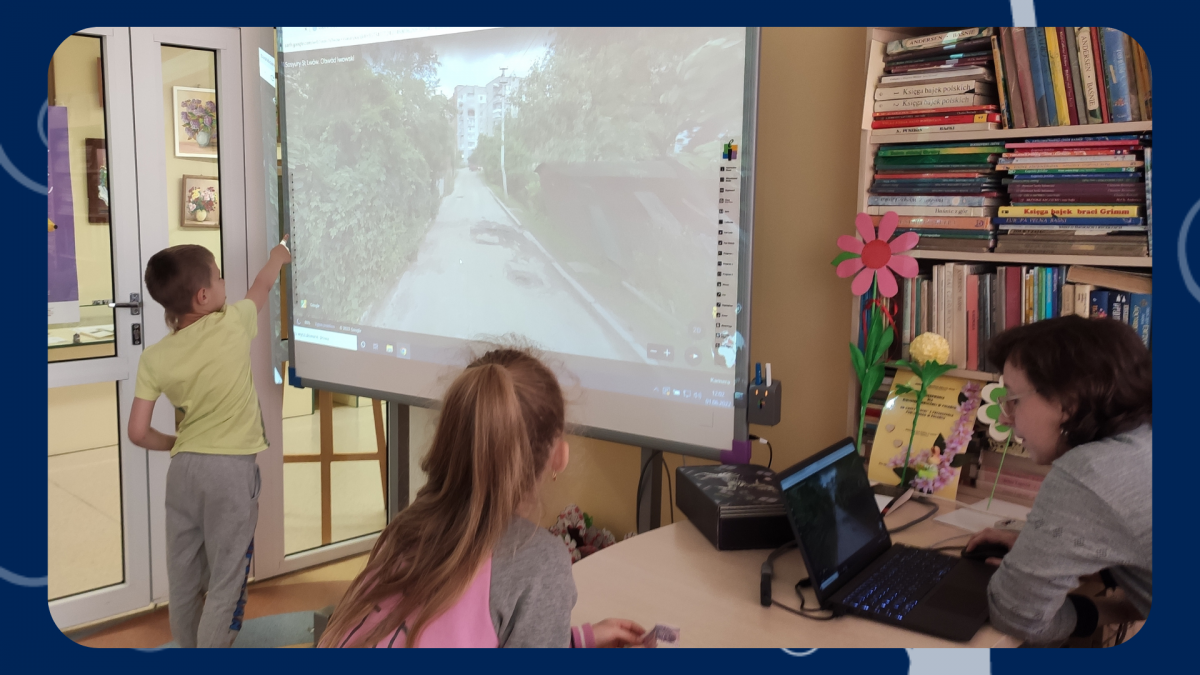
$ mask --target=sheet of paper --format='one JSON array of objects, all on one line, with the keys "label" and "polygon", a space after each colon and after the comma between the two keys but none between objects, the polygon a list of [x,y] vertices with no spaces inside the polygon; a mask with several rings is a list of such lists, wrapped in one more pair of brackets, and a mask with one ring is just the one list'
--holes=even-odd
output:
[{"label": "sheet of paper", "polygon": [[50,335],[52,336],[48,336],[48,345],[50,346],[67,343],[68,341],[67,339],[57,336]]},{"label": "sheet of paper", "polygon": [[891,500],[892,498],[885,495],[876,494],[875,497],[878,507],[881,512]]},{"label": "sheet of paper", "polygon": [[984,529],[996,526],[998,522],[1009,519],[1024,520],[1031,508],[997,499],[992,501],[990,509],[986,499],[971,505],[977,510],[962,508],[934,517],[937,521],[972,532],[978,532]]}]

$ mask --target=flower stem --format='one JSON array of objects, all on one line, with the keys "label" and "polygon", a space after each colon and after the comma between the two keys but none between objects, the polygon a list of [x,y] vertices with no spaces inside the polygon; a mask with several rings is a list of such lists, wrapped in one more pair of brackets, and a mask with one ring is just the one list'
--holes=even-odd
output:
[{"label": "flower stem", "polygon": [[1006,441],[991,493],[989,496],[988,504],[986,508],[989,510],[996,490],[1006,454],[1012,439],[1012,431],[1010,431]]},{"label": "flower stem", "polygon": [[862,443],[862,439],[865,423],[866,404],[864,402],[860,408],[860,422],[858,427],[857,442],[857,446],[860,457],[865,455],[864,449]]},{"label": "flower stem", "polygon": [[909,468],[909,463],[912,447],[915,437],[915,432],[919,417],[920,408],[926,393],[926,387],[923,379],[921,388],[917,394],[913,425],[910,434],[910,440],[906,452],[904,464],[904,468],[902,472],[900,486],[903,488],[905,484],[907,472]]}]

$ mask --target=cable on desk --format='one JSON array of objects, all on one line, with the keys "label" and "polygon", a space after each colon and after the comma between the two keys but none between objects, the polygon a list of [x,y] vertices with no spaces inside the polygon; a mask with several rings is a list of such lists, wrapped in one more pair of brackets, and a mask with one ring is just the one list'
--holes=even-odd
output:
[{"label": "cable on desk", "polygon": [[666,463],[665,458],[661,452],[659,452],[658,456],[663,465],[665,471],[668,484],[669,499],[671,518],[671,523],[674,524],[673,493],[671,474],[670,468]]},{"label": "cable on desk", "polygon": [[906,530],[914,526],[931,518],[938,513],[939,509],[938,505],[922,497],[913,497],[910,501],[927,505],[931,508],[924,514],[918,518],[895,528],[887,530],[889,534],[895,534]]},{"label": "cable on desk", "polygon": [[776,600],[772,600],[772,605],[778,607],[803,618],[820,621],[828,621],[837,618],[832,613],[826,614],[816,614],[815,612],[822,610],[807,610],[805,606],[805,599],[798,581],[795,590],[800,601],[800,608],[796,609],[783,604]]},{"label": "cable on desk", "polygon": [[643,465],[640,472],[636,495],[635,496],[635,516],[637,519],[637,527],[635,528],[638,534],[641,534],[640,525],[640,515],[644,484],[644,480],[646,471],[650,466],[654,459],[657,452],[655,450]]}]

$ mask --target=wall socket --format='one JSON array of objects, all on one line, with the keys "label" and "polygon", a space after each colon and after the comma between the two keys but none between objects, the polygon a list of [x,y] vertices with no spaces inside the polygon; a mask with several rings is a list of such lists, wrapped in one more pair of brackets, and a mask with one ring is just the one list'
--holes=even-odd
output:
[{"label": "wall socket", "polygon": [[781,381],[775,378],[770,385],[763,384],[759,385],[753,384],[749,386],[747,398],[747,423],[752,424],[771,426],[778,424],[781,418]]}]

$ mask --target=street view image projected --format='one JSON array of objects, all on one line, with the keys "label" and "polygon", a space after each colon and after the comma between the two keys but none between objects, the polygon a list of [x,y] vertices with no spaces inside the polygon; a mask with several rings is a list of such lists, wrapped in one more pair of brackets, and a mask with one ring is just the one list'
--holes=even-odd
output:
[{"label": "street view image projected", "polygon": [[734,363],[740,162],[734,150],[742,135],[746,29],[508,28],[500,29],[284,29],[283,52],[286,142],[291,225],[295,252],[295,318],[469,340],[515,332],[556,353],[728,374]]}]

